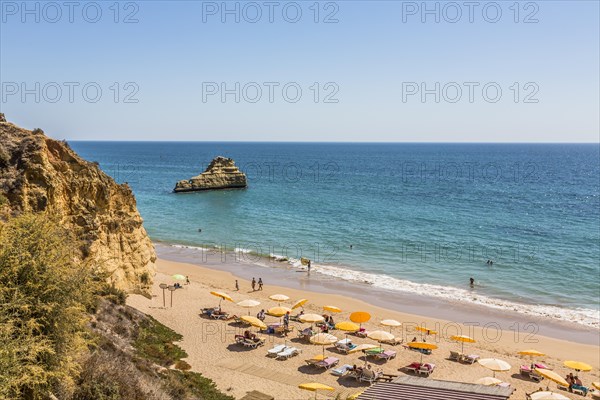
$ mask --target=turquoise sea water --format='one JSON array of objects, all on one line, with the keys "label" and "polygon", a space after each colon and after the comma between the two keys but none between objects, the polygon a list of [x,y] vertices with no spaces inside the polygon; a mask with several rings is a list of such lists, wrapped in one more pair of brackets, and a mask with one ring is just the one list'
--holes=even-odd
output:
[{"label": "turquoise sea water", "polygon": [[[72,142],[72,147],[86,159],[99,162],[101,168],[119,182],[128,182],[135,193],[146,228],[153,240],[189,247],[199,252],[199,257],[219,257],[218,250],[233,252],[239,257],[276,268],[283,263],[269,263],[255,254],[285,256],[289,264],[300,267],[300,256],[313,259],[313,272],[344,280],[365,282],[380,288],[418,293],[564,320],[597,327],[600,290],[600,147],[596,144],[370,144],[159,142]],[[216,155],[231,156],[250,179],[246,190],[172,194],[176,181],[198,175]],[[476,278],[476,288],[468,288],[469,277]],[[493,259],[491,268],[485,261]]]}]

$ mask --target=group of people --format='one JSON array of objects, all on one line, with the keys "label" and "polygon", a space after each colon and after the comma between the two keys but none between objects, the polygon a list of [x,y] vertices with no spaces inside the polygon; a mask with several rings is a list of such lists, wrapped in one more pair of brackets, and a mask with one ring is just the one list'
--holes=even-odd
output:
[{"label": "group of people", "polygon": [[486,263],[487,265],[492,266],[493,266],[493,261],[489,259],[488,259]]},{"label": "group of people", "polygon": [[251,283],[252,290],[255,291],[257,290],[256,288],[258,284],[258,290],[263,290],[263,283],[262,278],[258,278],[258,283],[253,276]]},{"label": "group of people", "polygon": [[578,376],[574,376],[573,373],[570,373],[570,374],[566,376],[566,380],[569,385],[569,391],[572,391],[574,385],[575,386],[583,386],[581,381]]}]

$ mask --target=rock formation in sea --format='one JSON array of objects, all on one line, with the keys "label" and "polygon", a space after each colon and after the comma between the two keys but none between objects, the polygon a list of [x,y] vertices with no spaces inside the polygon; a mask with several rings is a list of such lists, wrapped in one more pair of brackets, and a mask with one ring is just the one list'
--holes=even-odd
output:
[{"label": "rock formation in sea", "polygon": [[173,192],[188,192],[210,190],[243,188],[247,187],[247,182],[246,175],[238,169],[233,159],[219,156],[212,160],[210,164],[203,173],[188,180],[178,181]]},{"label": "rock formation in sea", "polygon": [[63,141],[58,141],[47,137],[41,129],[27,130],[5,121],[4,116],[0,113],[0,210],[5,214],[18,214],[24,212],[46,212],[57,217],[60,223],[76,234],[79,247],[75,256],[81,259],[91,260],[108,274],[108,278],[117,288],[145,293],[150,286],[156,270],[156,256],[154,247],[144,228],[142,219],[137,209],[135,197],[127,184],[118,184],[94,163],[82,159]]}]

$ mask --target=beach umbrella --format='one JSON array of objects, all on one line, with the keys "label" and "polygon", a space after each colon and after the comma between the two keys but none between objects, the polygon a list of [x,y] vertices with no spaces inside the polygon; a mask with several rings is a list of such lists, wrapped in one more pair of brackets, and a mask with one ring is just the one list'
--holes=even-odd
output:
[{"label": "beach umbrella", "polygon": [[343,311],[339,308],[335,306],[330,305],[327,305],[323,306],[324,311],[325,310],[328,311],[335,313],[339,313]]},{"label": "beach umbrella", "polygon": [[259,319],[255,317],[251,316],[242,316],[240,319],[250,324],[251,325],[260,329],[266,329],[267,327],[265,323]]},{"label": "beach umbrella", "polygon": [[485,377],[477,380],[474,382],[477,384],[488,386],[494,386],[500,384],[498,383],[502,383],[502,381],[496,378],[492,377]]},{"label": "beach umbrella", "polygon": [[425,333],[427,335],[433,335],[437,334],[437,331],[432,330],[425,327],[424,327],[419,326],[415,327],[415,330]]},{"label": "beach umbrella", "polygon": [[281,302],[289,300],[289,297],[285,295],[281,294],[276,294],[269,296],[270,299],[280,303]]},{"label": "beach umbrella", "polygon": [[225,300],[233,302],[233,299],[228,295],[226,293],[214,291],[212,291],[209,293],[220,298],[219,305],[220,306],[222,300]]},{"label": "beach umbrella", "polygon": [[518,354],[521,355],[533,357],[538,357],[545,356],[545,354],[533,349],[529,349],[527,350],[519,351]]},{"label": "beach umbrella", "polygon": [[320,315],[316,314],[304,314],[299,317],[300,322],[309,323],[313,324],[317,322],[321,322],[324,321],[324,317]]},{"label": "beach umbrella", "polygon": [[478,360],[478,363],[486,368],[487,368],[493,371],[493,374],[495,378],[495,372],[507,371],[510,370],[511,366],[510,364],[503,360],[492,358],[485,358],[487,359],[482,359]]},{"label": "beach umbrella", "polygon": [[358,325],[353,322],[349,321],[343,321],[335,324],[336,329],[348,332],[355,332],[359,330],[360,329],[359,325]]},{"label": "beach umbrella", "polygon": [[271,316],[277,317],[281,317],[285,315],[286,313],[291,312],[291,308],[280,306],[276,306],[278,307],[273,307],[269,309],[268,309],[266,313]]},{"label": "beach umbrella", "polygon": [[543,391],[541,392],[537,392],[531,393],[529,398],[532,400],[570,400],[569,398],[559,393],[551,392],[547,391]]},{"label": "beach umbrella", "polygon": [[567,367],[576,370],[577,372],[584,371],[582,372],[587,372],[591,370],[592,366],[583,362],[575,361],[565,361],[564,364]]},{"label": "beach umbrella", "polygon": [[248,309],[248,314],[250,314],[250,310],[249,309],[260,305],[260,302],[250,299],[246,299],[248,300],[244,300],[237,303],[238,306]]},{"label": "beach umbrella", "polygon": [[386,341],[390,341],[394,339],[395,337],[394,335],[388,332],[380,330],[370,332],[367,336],[367,337],[373,340],[375,340],[379,342]]},{"label": "beach umbrella", "polygon": [[371,319],[371,315],[367,312],[359,311],[358,312],[354,312],[350,314],[349,318],[352,322],[359,323],[359,330],[361,326],[362,328],[362,323],[367,322]]},{"label": "beach umbrella", "polygon": [[456,341],[461,343],[461,353],[465,352],[464,351],[464,343],[475,343],[476,341],[472,338],[468,336],[462,335],[455,335],[450,337],[451,340]]},{"label": "beach umbrella", "polygon": [[399,321],[391,319],[385,319],[387,320],[382,320],[380,323],[381,325],[390,327],[390,333],[392,329],[392,328],[401,326],[401,324]]},{"label": "beach umbrella", "polygon": [[308,299],[299,299],[292,307],[292,309],[295,309],[301,307],[306,303],[308,302]]},{"label": "beach umbrella", "polygon": [[315,392],[315,400],[317,397],[317,392],[320,390],[328,391],[332,391],[336,390],[334,388],[320,383],[315,382],[312,382],[308,383],[304,383],[297,386],[301,389]]},{"label": "beach umbrella", "polygon": [[[438,348],[438,346],[434,344],[430,343],[422,342],[411,342],[407,345],[411,348],[423,350],[434,350]],[[421,353],[421,361],[420,361],[422,364],[423,355],[422,351]]]},{"label": "beach umbrella", "polygon": [[186,280],[186,276],[185,276],[181,274],[174,274],[176,275],[172,275],[172,278],[176,280]]},{"label": "beach umbrella", "polygon": [[351,354],[362,351],[376,348],[380,347],[378,345],[370,344],[361,344],[348,351],[348,354]]},{"label": "beach umbrella", "polygon": [[560,385],[569,387],[569,384],[565,379],[561,376],[556,373],[556,372],[546,369],[535,368],[534,371],[543,377]]},{"label": "beach umbrella", "polygon": [[320,333],[311,337],[310,340],[311,343],[317,345],[322,345],[323,347],[323,357],[324,355],[324,349],[325,345],[333,344],[334,343],[338,341],[337,337],[327,333]]}]

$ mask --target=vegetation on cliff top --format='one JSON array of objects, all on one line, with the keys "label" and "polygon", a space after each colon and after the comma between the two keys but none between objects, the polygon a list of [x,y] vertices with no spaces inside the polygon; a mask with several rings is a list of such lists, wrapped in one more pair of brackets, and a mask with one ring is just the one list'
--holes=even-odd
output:
[{"label": "vegetation on cliff top", "polygon": [[174,343],[182,337],[150,317],[124,304],[126,295],[120,290],[105,284],[105,279],[89,265],[77,261],[73,247],[76,240],[53,219],[43,214],[24,214],[0,223],[0,343],[0,399],[47,399],[55,396],[62,400],[137,400],[180,399],[233,400],[217,390],[213,382],[197,373],[187,371],[190,366],[181,359],[188,355]]}]

